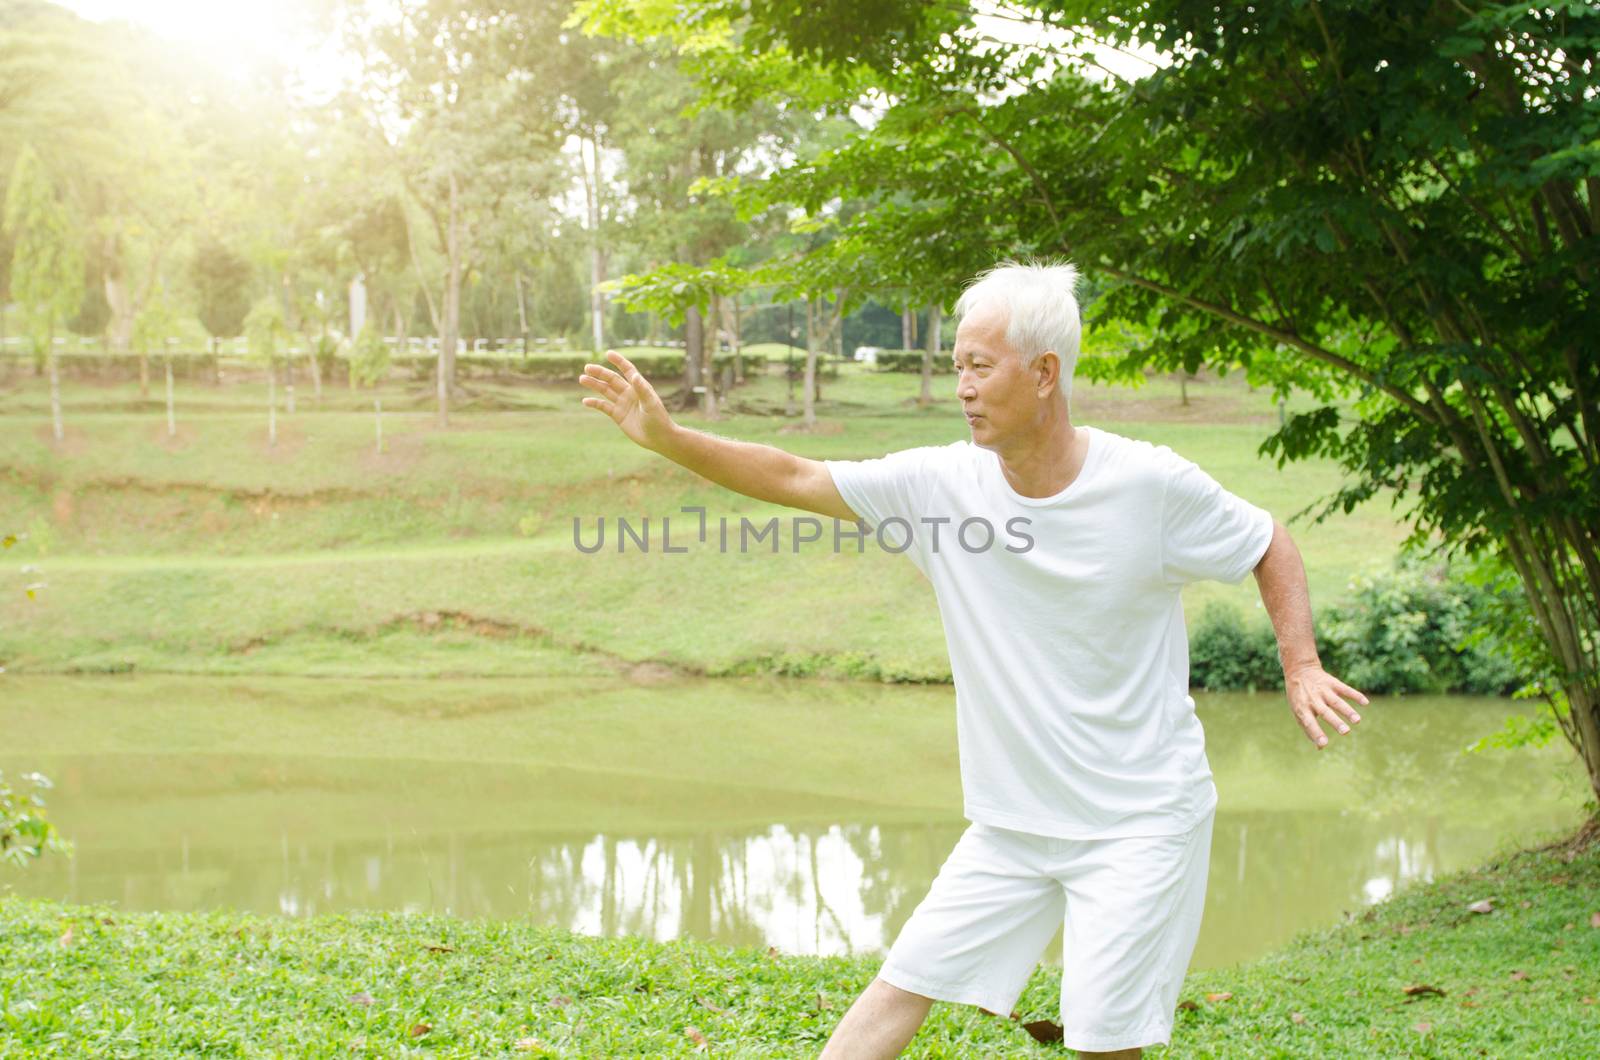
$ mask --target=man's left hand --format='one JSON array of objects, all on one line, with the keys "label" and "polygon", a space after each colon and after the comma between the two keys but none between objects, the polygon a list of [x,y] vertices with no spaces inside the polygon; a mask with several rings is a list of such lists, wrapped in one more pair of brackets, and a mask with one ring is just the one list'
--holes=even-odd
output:
[{"label": "man's left hand", "polygon": [[1307,736],[1319,750],[1327,746],[1329,740],[1318,720],[1326,720],[1340,735],[1348,735],[1350,726],[1360,722],[1360,714],[1342,697],[1349,697],[1364,706],[1370,702],[1365,695],[1329,674],[1319,666],[1305,666],[1285,675],[1285,689],[1292,711]]}]

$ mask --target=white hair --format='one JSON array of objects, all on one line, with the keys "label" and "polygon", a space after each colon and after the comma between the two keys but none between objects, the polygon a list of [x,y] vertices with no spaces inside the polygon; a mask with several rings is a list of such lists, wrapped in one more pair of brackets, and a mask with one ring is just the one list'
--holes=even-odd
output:
[{"label": "white hair", "polygon": [[1064,397],[1070,399],[1073,376],[1080,345],[1081,325],[1075,289],[1079,273],[1071,263],[1053,261],[1021,263],[1007,260],[979,274],[968,285],[955,304],[954,311],[958,320],[979,306],[997,302],[1007,309],[1006,340],[1019,352],[1023,367],[1029,367],[1043,352],[1054,351],[1061,361],[1061,384]]}]

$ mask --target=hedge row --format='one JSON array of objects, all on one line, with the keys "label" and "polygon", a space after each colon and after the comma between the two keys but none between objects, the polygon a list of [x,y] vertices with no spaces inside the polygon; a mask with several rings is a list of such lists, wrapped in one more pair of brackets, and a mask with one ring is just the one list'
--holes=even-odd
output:
[{"label": "hedge row", "polygon": [[[876,370],[882,372],[921,373],[924,355],[923,350],[896,350],[884,349],[876,354]],[[950,357],[942,353],[932,357],[932,372],[937,375],[954,373]]]},{"label": "hedge row", "polygon": [[[458,376],[513,376],[542,381],[576,380],[588,363],[605,363],[603,356],[585,352],[559,355],[544,354],[525,358],[500,355],[458,354],[456,362]],[[629,359],[647,379],[670,378],[683,375],[685,354],[677,352],[653,352],[629,355]],[[416,377],[426,377],[436,370],[437,357],[433,354],[407,353],[394,355],[393,364],[408,367]],[[743,357],[745,372],[752,375],[764,373],[767,363],[766,356],[745,353]],[[733,353],[721,353],[713,361],[718,370],[735,362]]]},{"label": "hedge row", "polygon": [[[1451,577],[1447,566],[1427,566],[1404,559],[1389,571],[1355,578],[1351,599],[1318,611],[1314,622],[1323,667],[1345,682],[1369,694],[1446,693],[1509,695],[1526,681],[1505,654],[1487,642],[1467,643],[1478,616],[1492,604],[1488,590]],[[1215,601],[1202,611],[1190,636],[1191,685],[1211,691],[1283,688],[1283,677],[1275,636],[1268,622],[1247,623],[1236,608]]]}]

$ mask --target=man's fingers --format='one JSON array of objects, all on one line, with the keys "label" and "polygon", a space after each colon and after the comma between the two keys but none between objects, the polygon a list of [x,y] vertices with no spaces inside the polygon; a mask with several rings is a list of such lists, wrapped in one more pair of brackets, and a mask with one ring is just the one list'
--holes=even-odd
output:
[{"label": "man's fingers", "polygon": [[1297,712],[1296,716],[1309,739],[1320,749],[1327,745],[1328,739],[1318,724],[1314,715],[1308,710],[1302,713]]},{"label": "man's fingers", "polygon": [[582,399],[582,404],[588,407],[597,409],[615,419],[615,408],[614,403],[604,398],[594,397],[586,397]]},{"label": "man's fingers", "polygon": [[592,364],[586,364],[584,374],[579,377],[580,384],[586,384],[603,389],[607,393],[614,394],[627,386],[627,382],[614,371],[604,366]]},{"label": "man's fingers", "polygon": [[1350,732],[1350,728],[1330,703],[1322,702],[1317,705],[1317,713],[1332,725],[1334,729],[1342,735],[1346,735]]},{"label": "man's fingers", "polygon": [[1332,679],[1334,687],[1341,695],[1349,697],[1356,700],[1364,706],[1369,704],[1368,698],[1361,692],[1341,682],[1336,679]]},{"label": "man's fingers", "polygon": [[624,379],[630,384],[637,385],[645,382],[642,374],[626,357],[616,350],[607,350],[606,357],[619,368]]},{"label": "man's fingers", "polygon": [[1360,715],[1356,710],[1341,698],[1331,691],[1325,691],[1326,701],[1331,708],[1353,723],[1360,721]]}]

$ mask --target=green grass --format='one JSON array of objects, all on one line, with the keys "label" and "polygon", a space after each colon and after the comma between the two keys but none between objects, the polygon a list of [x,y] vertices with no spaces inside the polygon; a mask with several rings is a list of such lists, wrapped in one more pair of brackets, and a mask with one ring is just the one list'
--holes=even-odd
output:
[{"label": "green grass", "polygon": [[[693,1028],[719,1056],[812,1056],[877,970],[876,957],[809,958],[700,943],[595,938],[528,924],[380,912],[286,920],[231,913],[131,913],[118,908],[0,898],[0,1054],[39,1056],[460,1056],[695,1056]],[[1188,977],[1172,1046],[1147,1055],[1210,1057],[1586,1057],[1600,1054],[1596,999],[1600,992],[1600,847],[1568,860],[1552,850],[1517,853],[1475,870],[1411,889],[1332,930],[1308,935],[1263,960]],[[939,1004],[904,1055],[912,1057],[1026,1057],[1064,1055],[1059,1047],[1036,1044],[1016,1023],[983,1015],[973,1007]],[[1041,965],[1017,1005],[1024,1020],[1058,1018],[1059,969]],[[1490,899],[1495,911],[1476,915],[1468,906]]]},{"label": "green grass", "polygon": [[[6,558],[40,566],[47,588],[33,601],[13,592],[0,596],[0,661],[13,670],[417,674],[389,634],[430,612],[463,615],[477,626],[526,630],[552,651],[601,649],[625,661],[655,660],[696,673],[767,671],[891,680],[949,680],[948,663],[932,592],[908,561],[884,554],[724,555],[705,547],[683,555],[584,555],[571,547],[572,520],[650,516],[659,536],[660,518],[696,504],[733,521],[798,515],[735,496],[633,446],[599,415],[580,406],[578,386],[470,383],[448,430],[434,427],[430,387],[393,383],[385,389],[387,453],[372,452],[371,395],[329,385],[318,402],[303,385],[295,416],[280,415],[278,447],[266,446],[264,387],[252,382],[180,388],[179,436],[168,441],[157,386],[141,401],[135,382],[65,387],[67,439],[58,447],[50,435],[45,388],[35,377],[14,375],[0,394],[0,512],[28,538]],[[1277,470],[1255,452],[1277,419],[1265,393],[1252,393],[1236,378],[1193,383],[1187,409],[1167,379],[1138,390],[1078,387],[1077,419],[1169,445],[1283,520],[1339,487],[1341,473],[1324,460]],[[736,391],[735,414],[712,425],[687,412],[684,422],[816,457],[864,457],[965,436],[940,378],[934,408],[917,407],[918,378],[848,367],[824,385],[819,428],[806,434],[781,415],[788,384],[773,372]],[[1337,599],[1353,574],[1390,556],[1405,531],[1385,503],[1374,503],[1317,527],[1294,525],[1317,605]],[[447,672],[500,674],[517,670],[503,639],[482,636],[482,659],[458,643],[439,664]],[[1189,615],[1218,598],[1259,614],[1253,579],[1234,587],[1202,582],[1186,594]],[[535,672],[549,660],[532,652],[522,672]]]}]

